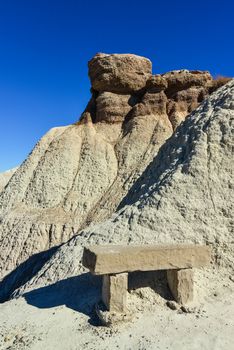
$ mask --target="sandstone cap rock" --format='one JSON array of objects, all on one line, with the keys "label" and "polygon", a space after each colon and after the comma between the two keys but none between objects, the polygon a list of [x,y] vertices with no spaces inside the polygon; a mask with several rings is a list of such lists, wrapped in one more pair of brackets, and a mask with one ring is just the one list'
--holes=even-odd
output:
[{"label": "sandstone cap rock", "polygon": [[147,81],[152,74],[152,64],[150,60],[144,57],[139,56],[131,54],[110,54],[98,53],[90,60],[88,64],[89,70],[89,75],[93,89],[100,91],[105,91],[119,93],[131,93],[136,92],[140,90],[145,87]]},{"label": "sandstone cap rock", "polygon": [[193,86],[207,86],[207,87],[212,84],[212,77],[208,71],[203,71],[195,70],[191,71],[187,70],[183,69],[185,70],[177,70],[171,71],[162,75],[166,80],[168,85],[167,92],[170,94],[178,91],[184,89],[182,90],[187,89]]}]

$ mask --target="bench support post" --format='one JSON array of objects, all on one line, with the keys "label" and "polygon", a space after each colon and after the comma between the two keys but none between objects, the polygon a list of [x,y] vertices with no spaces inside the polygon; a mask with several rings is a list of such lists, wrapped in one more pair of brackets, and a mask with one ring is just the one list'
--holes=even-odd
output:
[{"label": "bench support post", "polygon": [[181,269],[179,270],[167,270],[167,278],[168,284],[172,294],[177,302],[181,304],[185,304],[193,300],[193,270],[191,269]]},{"label": "bench support post", "polygon": [[108,311],[113,312],[117,312],[122,313],[126,312],[127,288],[128,290],[128,274],[126,273],[120,273],[122,274],[104,275],[103,274],[102,295],[102,299]]}]

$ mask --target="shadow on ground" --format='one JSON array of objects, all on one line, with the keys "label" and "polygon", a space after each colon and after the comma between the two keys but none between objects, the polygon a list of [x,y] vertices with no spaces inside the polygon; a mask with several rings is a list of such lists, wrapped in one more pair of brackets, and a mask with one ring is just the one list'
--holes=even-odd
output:
[{"label": "shadow on ground", "polygon": [[150,287],[155,293],[159,295],[166,300],[173,300],[173,298],[167,283],[166,271],[164,270],[161,270],[157,271],[138,271],[129,273],[128,280],[128,290],[136,290],[140,288]]},{"label": "shadow on ground", "polygon": [[38,253],[33,255],[24,262],[19,265],[16,269],[6,276],[4,278],[0,283],[0,304],[8,300],[16,290],[28,282],[42,267],[52,256],[58,250],[58,245],[46,251]]},{"label": "shadow on ground", "polygon": [[51,285],[39,288],[29,292],[25,293],[23,296],[26,300],[28,304],[32,305],[39,308],[51,308],[60,306],[64,305],[69,308],[84,314],[90,317],[89,323],[96,325],[97,320],[95,319],[94,308],[95,304],[100,301],[101,297],[101,277],[97,276],[94,276],[89,273],[85,273],[75,277],[71,277],[57,282]]},{"label": "shadow on ground", "polygon": [[[100,321],[98,319],[95,312],[95,306],[101,299],[102,276],[95,276],[90,273],[85,273],[78,276],[65,279],[51,285],[39,288],[24,294],[23,295],[27,302],[29,304],[42,309],[45,308],[51,308],[61,306],[63,305],[73,310],[84,314],[90,317],[89,323],[96,326],[100,325]],[[129,273],[128,288],[130,290],[134,290],[139,288],[150,287],[158,294],[167,299],[172,299],[167,284],[165,271],[147,271],[145,272],[139,272]]]}]

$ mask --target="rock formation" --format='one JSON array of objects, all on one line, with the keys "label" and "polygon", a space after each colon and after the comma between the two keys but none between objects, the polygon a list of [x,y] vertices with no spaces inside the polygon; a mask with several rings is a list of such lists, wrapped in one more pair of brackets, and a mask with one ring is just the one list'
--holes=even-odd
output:
[{"label": "rock formation", "polygon": [[[50,284],[62,279],[81,274],[85,271],[81,264],[82,248],[85,244],[138,244],[180,242],[200,243],[210,245],[213,250],[213,273],[209,275],[211,279],[217,268],[224,269],[221,274],[222,278],[227,275],[233,274],[234,258],[232,219],[234,203],[233,165],[231,161],[233,154],[234,88],[234,80],[216,92],[198,108],[179,126],[174,134],[161,148],[158,154],[135,183],[122,202],[118,211],[109,219],[102,223],[94,225],[81,231],[67,243],[59,248],[41,255],[39,259],[35,258],[34,263],[30,260],[17,269],[1,285],[1,296],[6,297],[18,287],[22,286],[16,293],[23,293],[27,290]],[[204,287],[208,288],[206,278]]]},{"label": "rock formation", "polygon": [[89,75],[91,80],[92,88],[99,92],[105,91],[123,94],[129,94],[137,92],[145,88],[147,80],[151,77],[152,73],[152,65],[150,61],[146,58],[134,55],[126,54],[115,54],[109,55],[100,53],[95,56],[89,62]]},{"label": "rock formation", "polygon": [[[153,159],[160,148],[173,133],[182,120],[208,96],[213,86],[213,80],[208,72],[192,71],[176,71],[160,75],[152,75],[151,63],[148,59],[133,55],[115,55],[97,54],[89,63],[89,74],[92,86],[92,97],[79,122],[73,125],[52,129],[41,139],[27,159],[16,172],[0,195],[0,279],[22,262],[32,255],[65,242],[90,223],[99,222],[107,218],[114,212],[133,184]],[[163,159],[163,164],[167,161]]]}]

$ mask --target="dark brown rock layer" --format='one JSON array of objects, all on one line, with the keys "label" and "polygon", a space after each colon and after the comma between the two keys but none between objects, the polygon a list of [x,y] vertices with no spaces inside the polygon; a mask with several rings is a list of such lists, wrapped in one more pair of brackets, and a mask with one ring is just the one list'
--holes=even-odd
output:
[{"label": "dark brown rock layer", "polygon": [[191,112],[212,92],[227,82],[225,79],[214,80],[208,71],[190,70],[178,70],[162,74],[152,75],[152,63],[147,58],[129,54],[107,54],[99,53],[92,58],[89,62],[89,74],[92,86],[92,98],[81,120],[91,120],[95,123],[99,122],[116,123],[120,123],[135,117],[141,116],[166,114],[174,130],[185,118]]}]

